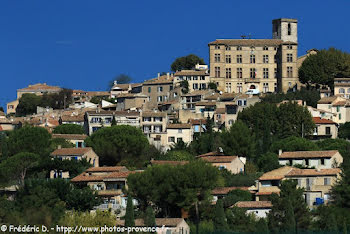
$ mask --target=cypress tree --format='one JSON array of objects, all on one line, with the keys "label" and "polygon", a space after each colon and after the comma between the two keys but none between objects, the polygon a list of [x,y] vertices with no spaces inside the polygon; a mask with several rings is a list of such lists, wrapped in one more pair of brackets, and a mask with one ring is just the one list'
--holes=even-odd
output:
[{"label": "cypress tree", "polygon": [[219,199],[216,204],[215,212],[214,225],[214,230],[217,231],[224,231],[228,230],[228,226],[224,209],[223,204],[223,203],[222,199]]},{"label": "cypress tree", "polygon": [[296,224],[294,212],[293,208],[290,201],[288,201],[285,213],[285,222],[284,227],[285,225],[285,230],[289,232],[290,233],[295,233],[296,229]]},{"label": "cypress tree", "polygon": [[146,210],[145,216],[144,220],[145,226],[150,227],[154,227],[156,226],[155,215],[153,210],[151,206],[148,206]]},{"label": "cypress tree", "polygon": [[116,121],[114,114],[111,122],[111,126],[115,126],[117,124]]},{"label": "cypress tree", "polygon": [[126,211],[125,216],[125,227],[133,227],[135,225],[134,214],[134,209],[132,199],[133,198],[129,195],[128,195]]}]

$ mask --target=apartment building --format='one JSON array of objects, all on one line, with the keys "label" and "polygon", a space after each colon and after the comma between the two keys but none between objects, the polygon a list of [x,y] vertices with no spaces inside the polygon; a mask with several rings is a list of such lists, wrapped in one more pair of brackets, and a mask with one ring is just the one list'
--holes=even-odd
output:
[{"label": "apartment building", "polygon": [[345,77],[341,78],[334,78],[334,95],[339,96],[341,96],[348,99],[350,98],[350,77]]},{"label": "apartment building", "polygon": [[245,166],[246,162],[246,158],[244,157],[233,156],[225,155],[224,153],[220,152],[210,152],[205,154],[197,156],[198,159],[204,160],[219,168],[219,170],[226,169],[232,173],[235,174],[244,173]]},{"label": "apartment building", "polygon": [[168,148],[169,148],[175,144],[180,142],[181,141],[187,144],[191,143],[193,140],[193,132],[192,125],[190,124],[183,124],[179,123],[181,124],[168,124],[167,127],[167,134]]},{"label": "apartment building", "polygon": [[168,122],[168,119],[167,114],[168,113],[156,111],[158,112],[153,112],[147,111],[149,112],[142,112],[141,115],[141,123],[140,121],[141,128],[143,132],[147,137],[150,143],[160,150],[165,150],[164,148],[167,144],[167,139],[166,126]]},{"label": "apartment building", "polygon": [[187,81],[188,83],[189,92],[191,92],[197,90],[204,90],[208,88],[208,84],[210,81],[209,70],[208,72],[207,66],[205,70],[183,70],[179,71],[174,74],[174,82],[175,86],[180,86],[181,82],[183,81]]},{"label": "apartment building", "polygon": [[313,117],[313,122],[315,123],[316,127],[314,130],[313,137],[315,139],[319,139],[330,138],[334,139],[337,138],[338,134],[338,124],[333,121],[328,119],[324,119],[319,117]]},{"label": "apartment building", "polygon": [[320,99],[317,104],[317,109],[322,110],[326,112],[330,112],[334,114],[334,117],[331,119],[338,124],[341,124],[350,121],[350,104],[349,100],[343,97],[337,96],[332,96],[328,97],[325,97]]},{"label": "apartment building", "polygon": [[210,67],[210,73],[211,81],[216,83],[220,91],[232,93],[242,93],[248,90],[253,90],[262,93],[281,91],[285,92],[288,90],[296,87],[298,83],[297,58],[297,51],[298,47],[297,38],[297,20],[281,18],[272,21],[273,27],[273,39],[218,39],[209,43]]},{"label": "apartment building", "polygon": [[112,123],[114,117],[116,121],[116,125],[128,125],[136,127],[140,127],[140,112],[134,111],[105,111],[97,110],[95,111],[87,111],[85,114],[85,121],[84,125],[88,135],[90,135],[99,129],[103,127],[110,127]]}]

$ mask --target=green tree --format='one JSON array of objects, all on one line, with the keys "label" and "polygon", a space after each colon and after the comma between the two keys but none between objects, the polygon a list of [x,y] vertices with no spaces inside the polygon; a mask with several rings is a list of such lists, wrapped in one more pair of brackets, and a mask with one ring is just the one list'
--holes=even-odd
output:
[{"label": "green tree", "polygon": [[31,153],[23,152],[21,152],[1,162],[0,167],[1,174],[5,177],[8,184],[12,184],[23,185],[25,179],[27,175],[28,170],[32,168],[37,165],[40,158],[39,155]]},{"label": "green tree", "polygon": [[224,231],[228,230],[228,227],[225,213],[223,205],[223,201],[220,199],[219,199],[216,204],[215,212],[214,225],[214,230],[217,231]]},{"label": "green tree", "polygon": [[193,54],[189,54],[189,55],[182,57],[177,58],[171,65],[171,70],[175,72],[177,71],[184,70],[189,70],[194,68],[196,64],[200,64],[203,65],[205,64],[203,59]]},{"label": "green tree", "polygon": [[288,232],[291,233],[295,233],[296,228],[296,224],[294,212],[293,208],[290,201],[287,201],[287,206],[285,212],[285,224],[283,228]]},{"label": "green tree", "polygon": [[3,112],[4,112],[4,109],[1,105],[0,107],[0,111]]},{"label": "green tree", "polygon": [[350,73],[350,55],[334,48],[331,48],[327,50],[320,50],[317,54],[308,56],[304,61],[299,69],[299,78],[300,82],[309,86],[314,85],[318,86],[323,85],[327,85],[333,87],[334,82],[334,78],[339,77],[349,77]]},{"label": "green tree", "polygon": [[130,195],[128,195],[126,211],[125,216],[125,226],[128,227],[133,227],[135,225],[134,214],[134,210],[132,198]]},{"label": "green tree", "polygon": [[61,138],[52,138],[50,142],[50,152],[51,152],[58,148],[58,146],[61,146],[63,148],[72,148],[76,146],[74,144],[70,142],[65,139]]},{"label": "green tree", "polygon": [[349,141],[350,137],[350,122],[347,122],[343,124],[340,124],[338,131],[338,137],[341,138],[348,139]]},{"label": "green tree", "polygon": [[341,207],[345,208],[350,209],[350,168],[345,168],[343,167],[342,169],[340,181],[339,179],[336,184],[332,187],[331,193],[332,199],[332,203],[337,207]]},{"label": "green tree", "polygon": [[65,214],[59,222],[58,225],[69,226],[77,226],[98,227],[107,226],[111,227],[116,225],[115,224],[116,216],[114,215],[109,211],[101,211],[97,210],[96,213],[93,214],[88,211],[84,212],[79,212],[75,211],[68,213]]},{"label": "green tree", "polygon": [[49,133],[45,128],[37,127],[25,126],[10,133],[8,140],[9,155],[13,155],[22,152],[26,152],[38,154],[42,156],[48,155],[49,151],[51,135]]},{"label": "green tree", "polygon": [[180,84],[181,90],[183,94],[187,94],[189,91],[189,84],[187,80],[184,80],[180,82]]},{"label": "green tree", "polygon": [[158,159],[162,160],[179,161],[185,161],[194,160],[195,156],[187,151],[183,150],[173,150],[169,151]]},{"label": "green tree", "polygon": [[273,142],[270,148],[271,153],[272,152],[277,153],[280,151],[278,150],[287,151],[315,151],[320,150],[319,146],[315,143],[305,138],[303,138],[295,136],[291,136],[284,139],[283,139]]},{"label": "green tree", "polygon": [[84,128],[82,126],[75,124],[62,124],[64,125],[60,125],[54,128],[53,133],[56,134],[84,134]]},{"label": "green tree", "polygon": [[273,206],[271,211],[269,212],[268,217],[270,230],[276,231],[280,231],[285,230],[285,228],[291,225],[291,221],[292,213],[287,213],[286,210],[289,206],[293,208],[292,211],[293,211],[296,225],[296,229],[303,230],[307,230],[311,223],[311,216],[303,195],[303,189],[297,187],[297,182],[293,180],[286,180],[282,182],[280,188],[280,197],[276,194],[271,194],[271,201]]},{"label": "green tree", "polygon": [[137,165],[137,163],[142,163],[145,161],[149,160],[149,158],[144,158],[145,153],[149,147],[148,141],[140,129],[131,126],[125,125],[119,125],[107,128],[103,128],[96,132],[86,139],[87,145],[93,147],[94,151],[99,155],[100,163],[102,165],[106,165],[113,166],[123,161],[128,165]]},{"label": "green tree", "polygon": [[37,109],[37,106],[39,106],[41,102],[41,97],[34,94],[26,93],[24,94],[23,94],[19,100],[19,103],[16,109],[16,115],[19,116],[25,116],[27,115],[36,113]]},{"label": "green tree", "polygon": [[119,75],[115,77],[112,81],[109,82],[109,88],[112,88],[114,86],[114,82],[117,82],[117,84],[129,84],[132,80],[133,79],[129,76],[125,74],[119,74]]},{"label": "green tree", "polygon": [[155,215],[153,210],[151,206],[148,206],[146,210],[145,216],[144,220],[145,226],[150,227],[154,227],[156,226]]},{"label": "green tree", "polygon": [[250,192],[249,191],[239,190],[241,189],[237,189],[229,192],[225,198],[223,198],[223,204],[225,208],[228,208],[235,204],[236,202],[241,201],[250,201],[252,200],[252,196]]},{"label": "green tree", "polygon": [[278,157],[276,154],[269,152],[260,156],[257,160],[257,164],[260,170],[261,171],[266,172],[271,171],[280,167]]},{"label": "green tree", "polygon": [[111,122],[111,126],[113,126],[117,125],[117,124],[114,114]]},{"label": "green tree", "polygon": [[238,120],[232,125],[228,131],[224,131],[221,136],[222,138],[221,140],[223,145],[223,149],[226,155],[236,155],[249,158],[253,156],[254,154],[254,139],[250,130],[242,121]]},{"label": "green tree", "polygon": [[216,83],[212,82],[209,82],[208,85],[208,89],[211,89],[217,91],[217,87]]}]

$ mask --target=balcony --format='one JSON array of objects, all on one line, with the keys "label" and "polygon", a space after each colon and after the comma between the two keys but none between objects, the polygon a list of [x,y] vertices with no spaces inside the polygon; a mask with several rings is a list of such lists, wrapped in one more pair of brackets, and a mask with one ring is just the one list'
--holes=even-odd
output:
[{"label": "balcony", "polygon": [[260,78],[245,78],[244,81],[246,83],[260,83]]}]

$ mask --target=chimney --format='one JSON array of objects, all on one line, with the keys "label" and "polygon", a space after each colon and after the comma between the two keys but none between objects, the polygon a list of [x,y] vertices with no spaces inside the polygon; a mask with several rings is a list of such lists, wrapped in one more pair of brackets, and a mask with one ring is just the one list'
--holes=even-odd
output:
[{"label": "chimney", "polygon": [[283,152],[282,149],[279,149],[278,155],[280,156]]},{"label": "chimney", "polygon": [[160,77],[160,73],[158,73],[158,79]]},{"label": "chimney", "polygon": [[58,144],[57,149],[62,149],[62,147],[63,146],[59,145]]},{"label": "chimney", "polygon": [[168,71],[167,75],[167,79],[169,79],[170,75]]}]

